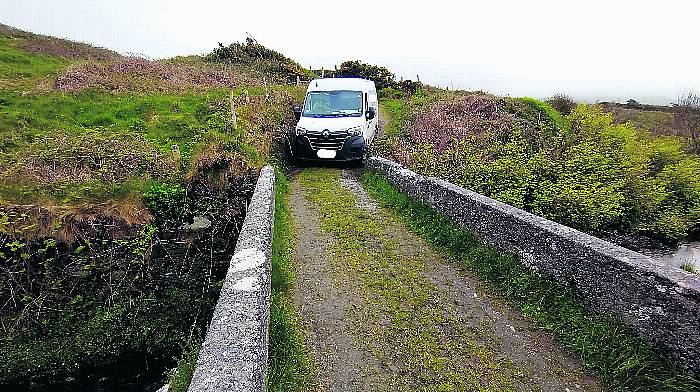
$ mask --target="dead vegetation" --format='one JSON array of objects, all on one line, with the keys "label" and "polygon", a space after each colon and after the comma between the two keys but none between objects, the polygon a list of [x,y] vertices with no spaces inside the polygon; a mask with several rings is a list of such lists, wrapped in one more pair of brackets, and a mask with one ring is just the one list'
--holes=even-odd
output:
[{"label": "dead vegetation", "polygon": [[5,37],[21,41],[19,47],[29,53],[46,55],[69,59],[91,59],[99,61],[111,60],[122,56],[113,51],[88,44],[68,40],[44,35],[36,34],[11,27],[0,23],[0,37]]},{"label": "dead vegetation", "polygon": [[57,77],[50,88],[65,92],[78,92],[93,88],[101,88],[114,92],[137,91],[141,93],[153,92],[170,93],[184,93],[209,90],[213,88],[231,88],[242,85],[250,86],[260,84],[259,80],[251,76],[240,68],[226,65],[205,63],[195,64],[153,61],[137,57],[120,57],[106,62],[90,61],[73,65],[67,69],[65,73]]},{"label": "dead vegetation", "polygon": [[129,178],[147,176],[153,179],[163,179],[175,169],[172,157],[158,152],[141,135],[126,133],[115,134],[108,131],[90,130],[80,137],[62,132],[53,132],[32,143],[26,150],[19,151],[14,165],[0,169],[0,182],[52,183],[63,182],[79,183],[94,180],[113,182],[125,180]]},{"label": "dead vegetation", "polygon": [[136,236],[145,224],[151,220],[152,216],[139,200],[123,200],[119,202],[89,203],[74,205],[37,204],[25,205],[10,204],[6,205],[0,204],[0,217],[5,216],[4,224],[0,218],[0,233],[7,235],[8,239],[32,241],[47,238],[51,238],[68,246],[72,245],[83,240],[100,236],[117,239],[122,239]]}]

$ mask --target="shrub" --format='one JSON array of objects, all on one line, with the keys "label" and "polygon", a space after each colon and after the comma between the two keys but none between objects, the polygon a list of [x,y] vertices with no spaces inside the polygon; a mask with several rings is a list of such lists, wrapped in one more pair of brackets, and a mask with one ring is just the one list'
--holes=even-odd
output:
[{"label": "shrub", "polygon": [[396,85],[394,74],[390,72],[387,68],[374,65],[367,64],[357,60],[346,61],[341,64],[336,73],[337,76],[356,77],[367,79],[374,81],[377,89],[380,90],[388,87],[392,87]]},{"label": "shrub", "polygon": [[252,66],[263,72],[270,74],[279,74],[284,76],[289,79],[293,79],[299,76],[308,76],[309,72],[297,63],[278,52],[268,48],[258,43],[255,39],[248,37],[245,43],[233,43],[227,47],[220,43],[218,47],[205,57],[206,60],[214,62],[227,62],[232,64]]},{"label": "shrub", "polygon": [[685,151],[686,145],[683,139],[675,137],[651,138],[647,132],[638,131],[630,123],[614,124],[612,117],[597,106],[578,105],[564,118],[551,105],[531,98],[497,98],[483,94],[447,94],[440,92],[404,100],[399,121],[406,130],[393,132],[386,140],[383,148],[392,158],[424,174],[437,176],[480,193],[561,223],[589,232],[616,230],[643,233],[672,243],[700,231],[700,158]]},{"label": "shrub", "polygon": [[378,94],[380,98],[393,99],[398,99],[403,98],[404,94],[403,91],[395,89],[396,88],[390,87],[386,87],[380,90],[379,89]]},{"label": "shrub", "polygon": [[422,85],[423,86],[421,82],[415,82],[411,80],[407,79],[408,80],[403,80],[398,83],[399,88],[406,94],[410,96],[414,94],[421,89]]},{"label": "shrub", "polygon": [[158,219],[164,222],[176,222],[182,220],[182,216],[186,211],[186,204],[187,194],[185,189],[179,185],[167,184],[158,184],[151,187],[144,195],[144,203]]},{"label": "shrub", "polygon": [[545,101],[550,105],[556,110],[563,115],[569,115],[576,105],[576,102],[572,98],[567,95],[561,93],[557,93]]}]

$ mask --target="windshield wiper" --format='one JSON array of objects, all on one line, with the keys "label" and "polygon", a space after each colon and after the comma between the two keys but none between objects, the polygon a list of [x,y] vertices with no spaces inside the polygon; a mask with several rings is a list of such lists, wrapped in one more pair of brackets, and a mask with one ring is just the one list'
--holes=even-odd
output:
[{"label": "windshield wiper", "polygon": [[305,114],[302,116],[307,117],[319,118],[332,117],[343,117],[354,116],[358,116],[361,114],[359,113],[326,113],[324,114]]}]

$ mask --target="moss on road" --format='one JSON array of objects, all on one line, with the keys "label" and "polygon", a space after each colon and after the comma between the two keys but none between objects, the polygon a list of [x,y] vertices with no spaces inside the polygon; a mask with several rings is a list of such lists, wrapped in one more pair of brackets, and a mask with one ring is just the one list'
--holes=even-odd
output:
[{"label": "moss on road", "polygon": [[[299,275],[297,291],[307,295],[296,295],[312,349],[315,354],[322,387],[332,389],[342,384],[345,388],[357,390],[497,390],[502,391],[599,389],[595,380],[585,375],[578,363],[526,320],[483,292],[478,282],[462,271],[457,271],[410,230],[390,211],[376,205],[364,192],[355,173],[327,168],[312,168],[298,174],[291,201],[291,209],[296,221],[318,228],[297,227],[297,267]],[[351,375],[340,381],[332,378],[346,373]],[[352,346],[346,343],[348,335],[352,338]]]}]

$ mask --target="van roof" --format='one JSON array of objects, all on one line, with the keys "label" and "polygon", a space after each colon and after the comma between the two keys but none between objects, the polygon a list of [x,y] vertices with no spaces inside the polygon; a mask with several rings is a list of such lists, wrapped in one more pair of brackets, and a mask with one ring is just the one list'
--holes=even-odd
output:
[{"label": "van roof", "polygon": [[359,78],[322,78],[318,79],[315,79],[310,82],[307,91],[322,91],[345,90],[354,90],[366,92],[376,90],[375,85],[373,81]]}]

